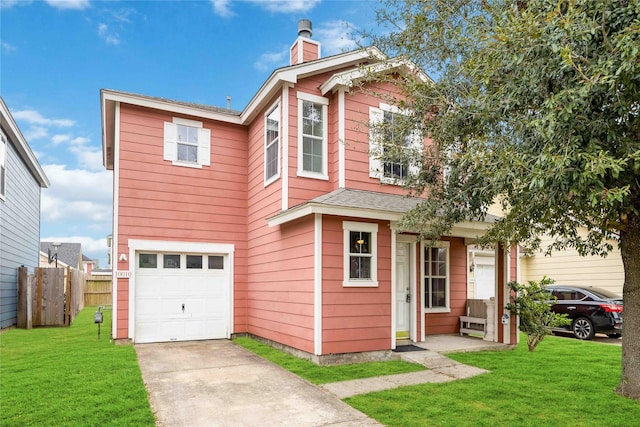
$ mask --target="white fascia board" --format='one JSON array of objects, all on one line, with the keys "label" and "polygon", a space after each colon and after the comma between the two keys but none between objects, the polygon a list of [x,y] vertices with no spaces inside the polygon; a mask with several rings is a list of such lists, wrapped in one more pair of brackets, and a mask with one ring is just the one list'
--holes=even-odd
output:
[{"label": "white fascia board", "polygon": [[478,222],[464,221],[466,222],[459,223],[453,226],[449,234],[456,237],[475,238],[483,234],[487,231],[491,224],[484,222]]},{"label": "white fascia board", "polygon": [[127,94],[118,92],[114,92],[104,88],[101,92],[104,102],[109,101],[125,103],[164,111],[220,121],[235,124],[242,124],[239,116],[212,111],[190,106],[178,104],[168,100],[151,99],[146,97],[133,94]]},{"label": "white fascia board", "polygon": [[33,174],[41,188],[48,188],[50,183],[45,173],[23,135],[5,103],[3,99],[0,96],[0,109],[1,121],[9,134],[7,136],[13,144],[29,169]]},{"label": "white fascia board", "polygon": [[108,169],[107,160],[107,125],[106,112],[107,108],[106,101],[104,98],[104,94],[101,92],[100,96],[101,100],[100,105],[101,103],[101,113],[102,135],[102,154],[103,166]]},{"label": "white fascia board", "polygon": [[387,61],[368,65],[364,67],[358,67],[357,69],[335,74],[322,84],[319,88],[323,96],[339,87],[351,87],[354,81],[361,79],[367,75],[374,74],[395,69],[406,69],[410,72],[415,72],[422,81],[430,81],[431,79],[412,62],[405,59],[395,59]]},{"label": "white fascia board", "polygon": [[283,224],[312,214],[319,214],[378,220],[398,221],[402,216],[402,213],[397,213],[368,209],[344,207],[311,203],[297,208],[293,208],[288,211],[282,213],[268,219],[267,222],[270,227]]},{"label": "white fascia board", "polygon": [[[280,225],[312,214],[321,214],[359,218],[375,220],[398,221],[403,217],[403,213],[384,211],[379,210],[336,206],[314,203],[310,203],[282,212],[266,220],[269,227]],[[489,223],[465,221],[454,226],[448,235],[455,237],[474,238],[483,234],[490,227]],[[410,230],[397,230],[400,232],[409,232]]]},{"label": "white fascia board", "polygon": [[250,122],[262,104],[278,87],[283,82],[294,84],[300,79],[308,76],[338,68],[356,64],[364,59],[386,60],[386,56],[376,47],[370,47],[365,49],[361,49],[316,60],[305,63],[294,65],[274,71],[252,99],[240,115],[242,123],[246,123]]}]

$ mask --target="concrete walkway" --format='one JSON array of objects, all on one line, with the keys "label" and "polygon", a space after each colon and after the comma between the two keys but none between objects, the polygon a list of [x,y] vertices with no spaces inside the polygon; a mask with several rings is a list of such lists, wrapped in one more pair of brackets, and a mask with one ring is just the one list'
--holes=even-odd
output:
[{"label": "concrete walkway", "polygon": [[143,378],[156,419],[156,425],[164,427],[197,426],[216,427],[244,426],[355,427],[373,427],[381,424],[339,400],[336,396],[259,357],[245,349],[226,340],[171,343],[135,345]]},{"label": "concrete walkway", "polygon": [[382,425],[339,400],[350,396],[422,383],[437,383],[472,377],[488,371],[456,362],[441,354],[451,351],[475,351],[510,347],[472,338],[449,336],[428,337],[426,342],[415,344],[426,350],[396,353],[404,360],[425,365],[428,369],[424,371],[328,384],[316,386],[238,346],[226,340],[149,344],[135,345],[143,378],[158,426],[226,426],[371,427]]},{"label": "concrete walkway", "polygon": [[435,351],[426,350],[399,353],[402,360],[423,365],[429,370],[354,380],[325,384],[321,386],[342,399],[356,395],[396,388],[404,386],[428,383],[439,383],[452,381],[460,379],[469,378],[488,372],[489,371],[456,362]]}]

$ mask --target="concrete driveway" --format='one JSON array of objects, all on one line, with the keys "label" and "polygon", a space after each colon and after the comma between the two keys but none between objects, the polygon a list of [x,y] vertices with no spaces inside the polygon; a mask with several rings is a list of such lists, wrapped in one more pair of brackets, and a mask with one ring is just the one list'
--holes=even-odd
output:
[{"label": "concrete driveway", "polygon": [[144,380],[157,421],[158,426],[335,426],[341,427],[362,426],[381,426],[377,422],[339,400],[336,396],[309,383],[281,368],[226,340],[171,343],[141,344],[135,346]]}]

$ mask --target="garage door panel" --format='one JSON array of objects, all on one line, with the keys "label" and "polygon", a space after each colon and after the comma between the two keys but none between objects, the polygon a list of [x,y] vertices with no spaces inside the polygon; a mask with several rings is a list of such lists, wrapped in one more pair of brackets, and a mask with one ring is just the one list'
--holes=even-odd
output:
[{"label": "garage door panel", "polygon": [[[227,270],[204,269],[186,269],[185,254],[182,254],[181,269],[145,268],[137,268],[135,279],[135,342],[154,342],[227,338],[229,333],[230,279]],[[162,254],[158,254],[158,265],[161,266]]]}]

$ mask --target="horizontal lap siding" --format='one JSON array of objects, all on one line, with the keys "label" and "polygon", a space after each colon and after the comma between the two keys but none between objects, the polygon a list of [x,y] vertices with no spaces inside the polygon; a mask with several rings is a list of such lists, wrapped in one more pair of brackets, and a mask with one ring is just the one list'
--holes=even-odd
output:
[{"label": "horizontal lap siding", "polygon": [[308,352],[313,352],[313,330],[314,308],[313,302],[314,280],[313,256],[314,234],[314,225],[312,216],[289,224],[285,224],[271,228],[263,227],[250,231],[250,236],[261,233],[270,233],[271,242],[260,245],[252,245],[250,252],[249,281],[248,290],[250,297],[248,304],[248,329],[250,333]]},{"label": "horizontal lap siding", "polygon": [[[119,219],[118,228],[119,244],[118,253],[128,253],[128,239],[134,239],[205,242],[210,243],[229,243],[235,245],[234,284],[234,332],[246,331],[246,320],[242,317],[246,311],[247,253],[246,224],[247,189],[246,184],[247,133],[244,127],[192,117],[184,117],[203,122],[203,126],[211,131],[211,165],[200,168],[178,167],[163,159],[164,147],[164,122],[171,122],[174,116],[170,113],[130,106],[122,103],[120,113],[119,179],[118,188]],[[128,336],[128,279],[118,279],[118,304],[117,337],[123,338]],[[118,270],[136,269],[134,265],[129,266],[129,262],[118,262]]]},{"label": "horizontal lap siding", "polygon": [[378,222],[378,287],[356,288],[343,287],[343,232],[342,223],[346,218],[324,216],[323,225],[323,354],[330,354],[382,350],[390,349],[391,340],[391,233],[387,222]]},{"label": "horizontal lap siding", "polygon": [[[292,223],[273,227],[267,226],[267,219],[282,210],[282,146],[286,141],[281,140],[279,157],[281,177],[265,187],[264,182],[264,136],[264,117],[266,109],[257,116],[249,130],[248,175],[248,251],[250,262],[248,269],[247,331],[251,334],[308,352],[313,352],[313,243],[314,229],[313,218],[309,217]],[[270,108],[276,101],[277,97],[266,103]],[[297,139],[297,133],[290,134],[290,140]],[[290,170],[298,167],[290,161]]]},{"label": "horizontal lap siding", "polygon": [[426,313],[425,317],[426,335],[443,334],[451,334],[459,332],[459,316],[466,315],[467,283],[467,256],[466,249],[463,238],[443,238],[450,241],[450,313]]},{"label": "horizontal lap siding", "polygon": [[16,150],[12,141],[8,142],[6,152],[6,189],[5,200],[0,202],[0,328],[5,328],[15,324],[17,320],[17,268],[23,265],[31,269],[37,267],[39,258],[40,222],[40,202],[41,188]]},{"label": "horizontal lap siding", "polygon": [[[561,251],[554,251],[551,256],[546,256],[541,252],[536,252],[534,256],[521,257],[520,261],[521,271],[520,281],[524,283],[532,280],[539,281],[545,276],[554,279],[557,284],[568,285],[589,285],[604,288],[621,295],[623,290],[624,280],[624,270],[619,248],[616,241],[608,241],[613,247],[612,252],[605,258],[587,255],[582,258],[574,248],[568,248]],[[546,248],[552,241],[549,236],[542,236],[541,248]]]}]

